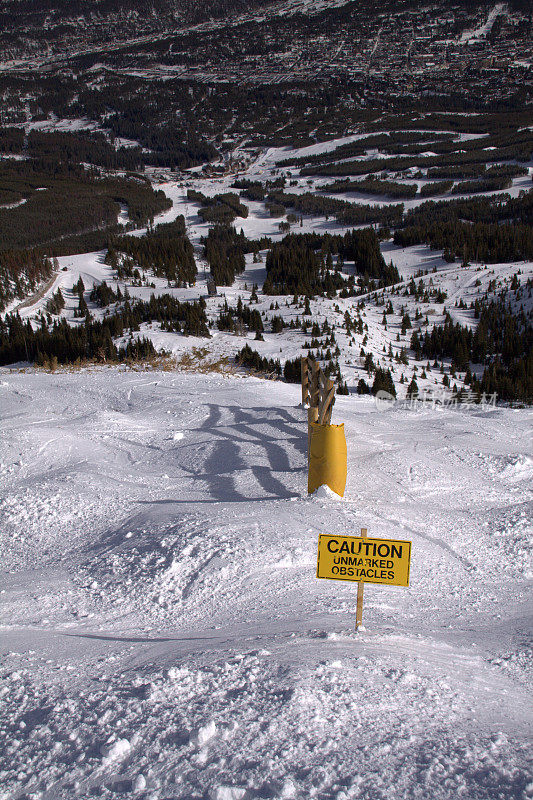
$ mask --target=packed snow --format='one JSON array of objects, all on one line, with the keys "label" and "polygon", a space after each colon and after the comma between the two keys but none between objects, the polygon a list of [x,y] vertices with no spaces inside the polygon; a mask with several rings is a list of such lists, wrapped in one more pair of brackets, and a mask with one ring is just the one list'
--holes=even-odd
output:
[{"label": "packed snow", "polygon": [[[531,650],[531,412],[524,409],[378,409],[371,398],[338,397],[333,421],[346,423],[350,475],[344,500],[324,490],[306,495],[306,415],[296,386],[237,375],[143,372],[104,367],[54,373],[2,369],[0,388],[1,429],[2,667],[2,732],[5,742],[0,759],[0,796],[5,800],[103,797],[192,798],[391,798],[528,798],[533,788],[529,765]],[[315,578],[318,533],[357,535],[363,526],[371,536],[412,540],[411,582],[409,589],[365,585],[364,632],[355,633],[355,585]]]}]

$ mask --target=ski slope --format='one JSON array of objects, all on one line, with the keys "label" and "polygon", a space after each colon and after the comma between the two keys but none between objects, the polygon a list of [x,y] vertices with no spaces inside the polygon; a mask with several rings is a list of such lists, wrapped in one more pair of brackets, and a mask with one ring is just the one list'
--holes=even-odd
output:
[{"label": "ski slope", "polygon": [[[2,580],[0,799],[5,800],[139,797],[154,800],[229,800],[258,798],[363,800],[525,799],[533,795],[529,758],[531,723],[531,515],[532,485],[531,410],[505,408],[377,409],[371,398],[337,397],[333,422],[345,422],[350,464],[346,497],[341,501],[322,491],[310,499],[306,492],[306,424],[298,387],[241,376],[102,368],[68,372],[0,370],[0,541]],[[318,533],[357,534],[363,526],[371,536],[412,540],[411,584],[408,589],[365,585],[364,632],[354,633],[355,584],[315,579]]]},{"label": "ski slope", "polygon": [[486,21],[477,28],[473,30],[463,32],[459,38],[459,43],[463,44],[483,38],[487,37],[490,33],[497,17],[501,15],[508,15],[509,9],[506,3],[497,3],[489,13]]}]

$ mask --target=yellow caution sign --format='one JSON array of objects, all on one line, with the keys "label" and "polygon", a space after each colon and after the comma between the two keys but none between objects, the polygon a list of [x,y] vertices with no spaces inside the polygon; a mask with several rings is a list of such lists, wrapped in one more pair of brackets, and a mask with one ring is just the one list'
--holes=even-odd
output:
[{"label": "yellow caution sign", "polygon": [[324,534],[320,534],[318,548],[317,578],[395,585],[408,587],[409,581],[411,542]]}]

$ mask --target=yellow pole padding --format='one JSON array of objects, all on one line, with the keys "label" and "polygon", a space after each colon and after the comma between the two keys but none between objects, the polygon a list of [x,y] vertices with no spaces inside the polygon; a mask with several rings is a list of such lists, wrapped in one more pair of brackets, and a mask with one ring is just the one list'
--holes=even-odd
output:
[{"label": "yellow pole padding", "polygon": [[338,495],[343,496],[345,490],[347,475],[347,449],[344,429],[344,425],[321,425],[317,423],[309,422],[310,437],[308,483],[308,494],[312,493],[322,485],[326,485]]}]

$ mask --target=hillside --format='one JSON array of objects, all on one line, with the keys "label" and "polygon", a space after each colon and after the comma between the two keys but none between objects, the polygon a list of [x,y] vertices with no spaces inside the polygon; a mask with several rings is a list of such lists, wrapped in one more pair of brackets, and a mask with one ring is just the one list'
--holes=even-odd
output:
[{"label": "hillside", "polygon": [[[0,800],[269,800],[532,800],[531,739],[532,419],[533,397],[533,16],[526,0],[425,3],[357,0],[97,0],[0,0],[0,698]],[[358,535],[365,528],[370,536],[413,543],[409,586],[366,584],[363,627],[355,631],[356,585],[316,577],[318,535]],[[324,487],[307,494],[307,410],[300,401],[301,358],[317,361],[334,400],[333,423],[344,423],[348,449],[348,481],[343,499]]]},{"label": "hillside", "polygon": [[[434,186],[430,166],[406,173],[390,169],[390,181],[373,181],[355,179],[339,193],[322,174],[306,175],[306,163],[344,164],[345,148],[368,147],[366,134],[357,134],[303,148],[235,149],[229,166],[218,174],[209,169],[189,171],[180,179],[161,172],[154,178],[155,197],[173,205],[156,216],[148,238],[143,227],[122,238],[115,236],[111,250],[58,256],[55,276],[34,300],[12,300],[4,310],[17,313],[38,333],[44,315],[58,324],[66,322],[82,333],[87,317],[97,326],[113,315],[121,316],[113,328],[117,346],[125,347],[134,333],[178,358],[195,347],[202,362],[234,358],[246,343],[263,358],[285,361],[312,352],[355,394],[361,379],[371,386],[376,367],[391,370],[399,398],[404,398],[413,378],[419,391],[444,398],[452,389],[470,391],[470,374],[479,382],[503,345],[495,340],[461,355],[456,345],[433,347],[423,341],[446,324],[460,325],[464,335],[477,330],[483,308],[502,301],[521,322],[522,344],[514,345],[510,362],[523,359],[525,373],[513,392],[500,381],[483,384],[482,389],[504,400],[532,400],[533,376],[530,361],[533,304],[533,243],[530,217],[532,160],[509,165],[504,187],[476,194],[449,191],[430,202],[422,193],[425,186]],[[175,323],[170,324],[171,313],[148,305],[152,296],[195,305],[200,326],[184,326],[184,309],[178,310]],[[37,354],[28,329],[17,346],[0,348],[3,363],[22,361]],[[275,286],[268,272],[277,253],[291,253],[281,269],[282,283]],[[315,258],[316,275],[312,287],[301,280],[301,258]],[[453,153],[472,142],[486,144],[490,136],[454,134]],[[411,197],[401,202],[383,193],[381,186],[413,190]],[[465,224],[459,217],[475,220],[513,220],[514,224],[488,227]],[[124,299],[145,304],[132,323],[124,314]],[[434,243],[433,220],[453,233]],[[51,302],[60,290],[64,305],[50,316]],[[216,296],[208,297],[207,279],[213,275],[218,286]],[[383,150],[401,148],[390,134],[370,134],[393,142]],[[461,225],[467,233],[477,229],[477,240],[460,240]],[[372,157],[367,151],[352,164],[370,164]],[[368,224],[381,219],[377,233],[368,233]],[[397,227],[394,237],[385,222],[389,216]],[[494,154],[494,149],[479,147],[471,153]],[[412,134],[423,139],[414,148],[424,148],[425,132]],[[52,344],[44,346],[44,354],[58,352]],[[129,223],[127,205],[119,221]],[[511,241],[498,235],[518,231]],[[104,285],[104,298],[92,291]],[[481,164],[481,174],[490,173],[492,168]],[[464,181],[449,181],[462,191]],[[421,166],[427,155],[414,156]],[[517,215],[521,215],[526,225],[518,226]]]}]

